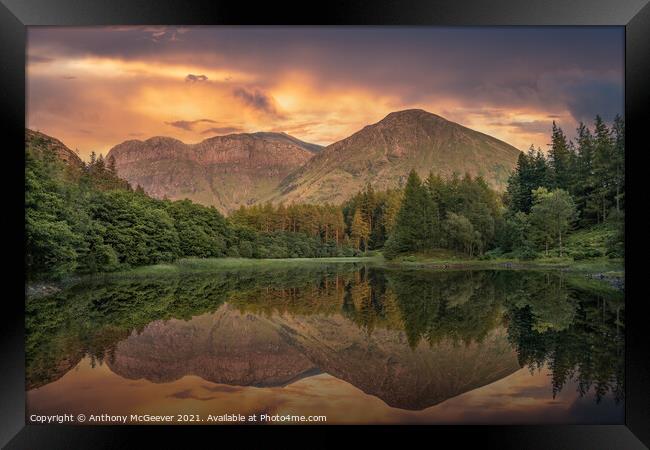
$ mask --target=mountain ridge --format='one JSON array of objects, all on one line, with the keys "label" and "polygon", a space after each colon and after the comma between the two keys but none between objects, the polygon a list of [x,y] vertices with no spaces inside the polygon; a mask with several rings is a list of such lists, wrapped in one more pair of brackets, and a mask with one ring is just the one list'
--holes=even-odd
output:
[{"label": "mountain ridge", "polygon": [[106,156],[115,158],[117,173],[134,185],[141,185],[148,194],[158,198],[182,199],[188,198],[199,203],[215,206],[224,213],[231,211],[243,204],[252,204],[269,194],[281,179],[312,157],[320,147],[300,140],[284,133],[238,133],[211,137],[194,144],[187,144],[177,139],[164,136],[155,136],[145,140],[129,140],[112,147]]},{"label": "mountain ridge", "polygon": [[430,171],[448,177],[455,172],[461,176],[466,172],[474,176],[482,175],[494,189],[504,190],[509,172],[515,165],[520,151],[514,147],[489,135],[471,129],[421,109],[409,109],[390,113],[378,122],[366,126],[351,135],[324,148],[319,154],[287,176],[268,199],[272,201],[320,202],[327,201],[336,203],[344,200],[360,190],[368,183],[378,190],[400,187],[411,169],[415,169],[421,177],[426,177]]},{"label": "mountain ridge", "polygon": [[[134,186],[141,185],[149,195],[157,198],[188,199],[201,204],[212,206],[227,214],[242,206],[264,203],[342,203],[369,184],[377,190],[402,187],[410,170],[416,170],[423,179],[430,172],[446,177],[468,173],[473,176],[481,175],[495,190],[504,191],[510,171],[515,167],[520,151],[505,142],[421,109],[393,111],[377,122],[365,126],[351,135],[325,147],[303,141],[283,132],[235,133],[213,136],[192,145],[169,136],[153,136],[145,140],[131,139],[112,147],[105,158],[115,158],[116,173]],[[59,157],[73,165],[83,167],[82,160],[59,140],[26,128],[26,144],[35,138],[44,139]]]}]

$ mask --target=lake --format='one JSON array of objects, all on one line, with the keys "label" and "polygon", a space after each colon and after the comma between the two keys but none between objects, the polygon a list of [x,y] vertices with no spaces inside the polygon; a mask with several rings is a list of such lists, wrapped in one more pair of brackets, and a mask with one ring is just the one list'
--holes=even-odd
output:
[{"label": "lake", "polygon": [[26,360],[27,414],[190,415],[205,424],[209,415],[267,415],[326,416],[327,424],[520,424],[540,423],[624,424],[624,295],[595,281],[557,271],[481,270],[442,271],[390,269],[357,263],[284,268],[236,270],[159,276],[101,277],[78,283],[48,297],[28,299],[26,313]]}]

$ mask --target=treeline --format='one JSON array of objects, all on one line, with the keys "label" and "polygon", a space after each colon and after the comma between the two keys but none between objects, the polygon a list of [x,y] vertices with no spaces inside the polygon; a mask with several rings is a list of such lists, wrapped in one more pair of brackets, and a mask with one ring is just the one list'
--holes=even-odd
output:
[{"label": "treeline", "polygon": [[371,186],[367,184],[366,188],[341,205],[292,204],[288,205],[280,204],[276,206],[270,203],[262,205],[242,206],[229,217],[233,223],[254,229],[259,232],[282,232],[301,233],[324,242],[331,240],[347,249],[346,253],[353,249],[355,253],[382,248],[391,230],[401,201],[402,191],[394,190],[375,192]]},{"label": "treeline", "polygon": [[625,130],[623,118],[617,116],[610,127],[597,115],[592,131],[583,122],[578,126],[576,142],[568,141],[562,129],[553,123],[550,148],[547,155],[531,147],[528,152],[520,155],[515,169],[510,178],[504,200],[506,205],[506,223],[499,244],[502,251],[513,251],[523,256],[530,256],[542,248],[547,255],[552,245],[561,257],[564,252],[564,238],[571,229],[588,228],[598,224],[610,226],[616,230],[607,243],[607,255],[615,257],[624,257],[624,214],[625,168],[624,163],[625,141]]},{"label": "treeline", "polygon": [[53,152],[45,150],[37,138],[26,150],[25,182],[26,270],[28,279],[59,278],[69,275],[113,271],[143,265],[170,262],[183,257],[234,257],[263,258],[342,256],[354,254],[354,250],[336,238],[336,230],[326,231],[324,237],[295,232],[290,229],[258,232],[249,227],[233,224],[214,208],[195,204],[188,200],[176,201],[154,199],[145,194],[141,187],[134,188],[116,175],[114,161],[92,155],[90,162],[79,168],[63,163]]},{"label": "treeline", "polygon": [[270,203],[262,205],[254,205],[250,207],[242,206],[230,216],[233,223],[249,227],[261,232],[285,232],[300,233],[327,241],[332,240],[339,244],[345,239],[345,225],[341,209],[333,205],[294,204],[287,206],[283,204],[276,206]]},{"label": "treeline", "polygon": [[402,201],[403,191],[398,189],[391,189],[384,191],[375,191],[369,183],[365,188],[342,205],[342,212],[345,218],[346,230],[355,248],[366,250],[375,250],[384,247],[385,243],[393,229],[396,217]]},{"label": "treeline", "polygon": [[396,216],[394,226],[385,246],[384,255],[389,258],[405,252],[416,252],[439,248],[458,250],[472,256],[482,253],[494,244],[497,224],[501,217],[500,203],[497,195],[481,177],[472,178],[468,173],[462,179],[455,175],[449,181],[431,173],[423,183],[414,170],[409,175],[404,192],[403,200]]},{"label": "treeline", "polygon": [[[504,195],[494,192],[481,177],[453,175],[449,180],[432,174],[422,181],[414,171],[410,173],[405,188],[376,191],[369,185],[341,205],[312,205],[308,204],[243,206],[229,217],[233,224],[243,229],[256,231],[258,238],[265,240],[256,252],[246,243],[237,248],[237,254],[248,257],[291,257],[311,255],[356,255],[380,249],[388,259],[404,253],[445,249],[485,258],[502,256],[532,259],[542,254],[564,256],[567,235],[577,228],[587,228],[605,222],[618,230],[610,236],[606,252],[610,256],[623,256],[624,168],[624,123],[618,116],[610,128],[597,116],[593,132],[583,124],[579,125],[577,143],[569,142],[560,128],[553,124],[550,149],[547,157],[539,149],[521,153]],[[587,246],[583,249],[571,249],[571,256],[578,258],[600,256],[605,253]],[[299,245],[295,244],[296,236],[301,236]]]},{"label": "treeline", "polygon": [[[423,252],[438,248],[460,251],[470,256],[505,256],[532,259],[540,254],[565,256],[567,234],[578,229],[584,229],[599,225],[613,229],[606,243],[606,255],[613,257],[624,257],[624,152],[625,140],[624,121],[618,115],[610,127],[597,115],[592,131],[583,122],[578,126],[576,143],[569,141],[561,128],[553,122],[550,148],[547,155],[533,148],[519,156],[517,165],[509,180],[506,193],[502,196],[492,191],[481,177],[473,178],[466,174],[462,179],[455,175],[446,180],[432,174],[423,182],[415,172],[410,173],[400,204],[384,248],[384,255],[389,258],[408,252]],[[602,252],[587,246],[572,250],[572,256],[578,258],[602,256]]]}]

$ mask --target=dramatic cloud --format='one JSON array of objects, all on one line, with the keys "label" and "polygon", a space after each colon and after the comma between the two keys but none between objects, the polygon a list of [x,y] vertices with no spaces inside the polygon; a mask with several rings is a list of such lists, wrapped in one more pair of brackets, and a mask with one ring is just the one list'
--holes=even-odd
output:
[{"label": "dramatic cloud", "polygon": [[189,74],[185,77],[185,81],[193,83],[198,82],[203,82],[208,81],[208,77],[205,75],[199,75]]},{"label": "dramatic cloud", "polygon": [[544,120],[535,120],[533,121],[524,122],[520,121],[515,121],[507,123],[506,125],[526,132],[537,133],[544,133],[549,134],[552,127],[551,122]]},{"label": "dramatic cloud", "polygon": [[203,123],[217,123],[213,120],[207,119],[200,119],[196,120],[189,121],[185,120],[182,120],[167,122],[165,124],[178,128],[189,131],[194,129],[195,125]]},{"label": "dramatic cloud", "polygon": [[201,134],[208,134],[221,135],[241,132],[245,130],[239,127],[226,126],[224,127],[212,127],[201,131]]},{"label": "dramatic cloud", "polygon": [[279,116],[274,99],[269,95],[256,89],[250,90],[243,88],[237,88],[233,90],[233,95],[240,100],[246,105],[264,113]]},{"label": "dramatic cloud", "polygon": [[186,142],[197,142],[208,134],[281,130],[308,142],[326,145],[343,138],[399,109],[421,108],[496,137],[524,150],[532,144],[546,150],[552,119],[572,138],[579,121],[592,122],[596,113],[608,120],[623,112],[624,29],[620,27],[460,28],[413,27],[141,27],[28,28],[27,99],[27,125],[59,138],[86,158],[90,151],[103,152],[130,136],[170,135]]}]

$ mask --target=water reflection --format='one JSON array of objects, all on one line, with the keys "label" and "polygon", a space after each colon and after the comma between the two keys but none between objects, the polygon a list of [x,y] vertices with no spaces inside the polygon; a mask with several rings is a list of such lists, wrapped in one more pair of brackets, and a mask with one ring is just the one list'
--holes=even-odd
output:
[{"label": "water reflection", "polygon": [[[58,408],[53,396],[82,382],[60,380],[59,389],[45,398],[49,388],[74,368],[118,375],[123,386],[141,379],[162,386],[188,382],[188,376],[195,380],[189,388],[163,395],[185,401],[214,398],[214,391],[194,392],[207,386],[220,392],[220,401],[243,404],[243,388],[256,388],[252,408],[269,408],[262,405],[264,396],[281,387],[313,386],[309,396],[301,396],[301,403],[322,404],[332,383],[347,383],[362,394],[380,399],[384,407],[426,413],[454,399],[472,397],[477,392],[489,393],[498,380],[539,383],[539,373],[545,373],[548,390],[537,395],[541,400],[583,405],[582,396],[601,409],[615,410],[622,421],[624,304],[622,294],[588,284],[581,278],[560,273],[508,271],[406,271],[341,265],[298,270],[244,271],[178,277],[100,280],[78,285],[49,298],[29,300],[27,307],[27,384],[31,394],[28,409]],[[586,424],[603,416],[589,413],[579,421]],[[81,396],[74,405],[79,408],[93,400]],[[108,375],[91,385],[108,383]],[[534,375],[521,376],[522,367]]]}]

